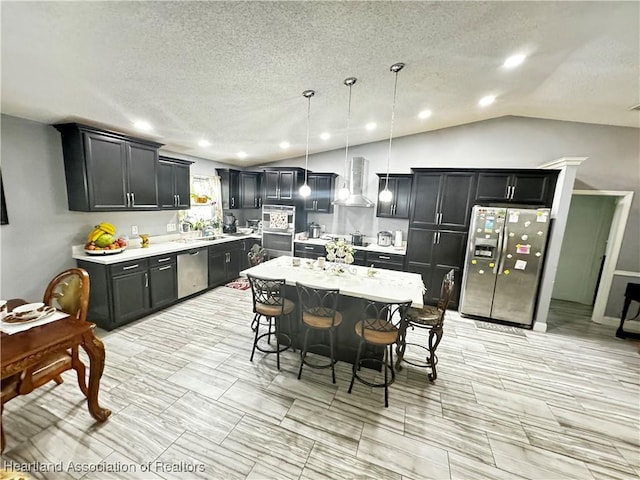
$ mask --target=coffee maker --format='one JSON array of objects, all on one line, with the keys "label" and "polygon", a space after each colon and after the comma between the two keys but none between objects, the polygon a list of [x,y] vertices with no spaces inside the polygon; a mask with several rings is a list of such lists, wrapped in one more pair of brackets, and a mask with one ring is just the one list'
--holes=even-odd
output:
[{"label": "coffee maker", "polygon": [[235,233],[237,232],[237,228],[236,224],[237,222],[236,218],[232,213],[228,213],[223,216],[223,233]]}]

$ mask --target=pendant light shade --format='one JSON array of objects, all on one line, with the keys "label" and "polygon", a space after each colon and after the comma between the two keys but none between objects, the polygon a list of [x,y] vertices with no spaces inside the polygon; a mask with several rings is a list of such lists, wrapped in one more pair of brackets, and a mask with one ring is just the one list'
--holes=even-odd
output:
[{"label": "pendant light shade", "polygon": [[403,63],[394,63],[389,70],[395,73],[394,89],[393,98],[390,128],[389,142],[387,164],[387,170],[386,175],[385,188],[379,193],[379,202],[387,203],[391,201],[393,197],[392,192],[388,189],[390,161],[393,132],[397,87],[398,72],[406,65]]},{"label": "pendant light shade", "polygon": [[348,151],[349,153],[349,139],[350,117],[351,107],[352,87],[358,79],[354,77],[349,77],[344,80],[344,84],[349,87],[349,94],[347,118],[346,131],[345,164],[343,185],[338,192],[338,199],[342,201],[346,200],[352,195],[348,184],[349,166]]},{"label": "pendant light shade", "polygon": [[303,96],[308,99],[307,118],[306,143],[305,162],[305,179],[304,184],[300,187],[299,192],[300,196],[304,197],[308,197],[311,193],[311,189],[308,185],[307,181],[308,177],[308,165],[309,143],[310,117],[310,108],[311,98],[317,93],[313,90],[306,90],[303,92]]}]

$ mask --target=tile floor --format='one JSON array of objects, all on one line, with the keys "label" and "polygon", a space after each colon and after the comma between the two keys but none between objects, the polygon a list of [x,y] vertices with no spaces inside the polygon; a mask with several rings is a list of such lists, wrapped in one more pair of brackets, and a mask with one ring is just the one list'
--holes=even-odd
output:
[{"label": "tile floor", "polygon": [[[338,364],[337,385],[332,384],[328,370],[305,370],[301,382],[296,377],[299,356],[289,351],[282,355],[282,371],[276,371],[274,356],[259,356],[250,364],[250,292],[221,287],[113,332],[99,332],[108,350],[100,396],[101,404],[114,412],[107,422],[97,425],[89,415],[73,375],[67,372],[63,386],[49,385],[6,405],[4,415],[7,443],[2,466],[39,468],[30,478],[65,479],[169,479],[364,478],[387,479],[637,479],[640,475],[640,360],[637,341],[616,339],[613,327],[596,326],[571,304],[557,303],[547,334],[526,330],[524,336],[483,329],[451,312],[447,316],[444,339],[439,349],[439,379],[429,384],[423,370],[406,366],[390,390],[390,408],[384,409],[382,391],[356,383],[352,395],[347,394],[350,371],[347,364]],[[44,473],[46,467],[62,471]],[[414,340],[421,334],[409,332]]]}]

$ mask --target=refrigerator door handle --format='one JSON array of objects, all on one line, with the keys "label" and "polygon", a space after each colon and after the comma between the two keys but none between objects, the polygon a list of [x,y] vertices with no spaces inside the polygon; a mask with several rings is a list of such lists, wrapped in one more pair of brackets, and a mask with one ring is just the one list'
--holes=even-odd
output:
[{"label": "refrigerator door handle", "polygon": [[498,275],[502,274],[502,272],[506,258],[506,252],[509,235],[508,237],[507,227],[508,228],[506,224],[504,225],[502,236],[503,234],[503,239],[501,244],[500,257],[500,261],[498,269]]},{"label": "refrigerator door handle", "polygon": [[[505,236],[503,231],[507,228],[505,224],[502,229],[500,229],[498,240],[497,244],[500,246],[499,255],[500,260],[502,263],[502,256],[505,246],[503,246],[503,241]],[[497,274],[499,270],[498,266],[499,262],[495,262],[493,269],[493,274],[495,275]]]}]

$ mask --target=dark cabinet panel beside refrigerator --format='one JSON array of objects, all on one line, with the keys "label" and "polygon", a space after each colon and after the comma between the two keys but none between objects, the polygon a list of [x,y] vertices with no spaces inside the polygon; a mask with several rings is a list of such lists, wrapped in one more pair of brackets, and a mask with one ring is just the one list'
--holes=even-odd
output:
[{"label": "dark cabinet panel beside refrigerator", "polygon": [[531,209],[520,208],[488,207],[477,205],[473,209],[466,254],[460,305],[460,312],[465,315],[476,316],[528,326],[532,325],[549,229],[551,211],[547,208]]}]

